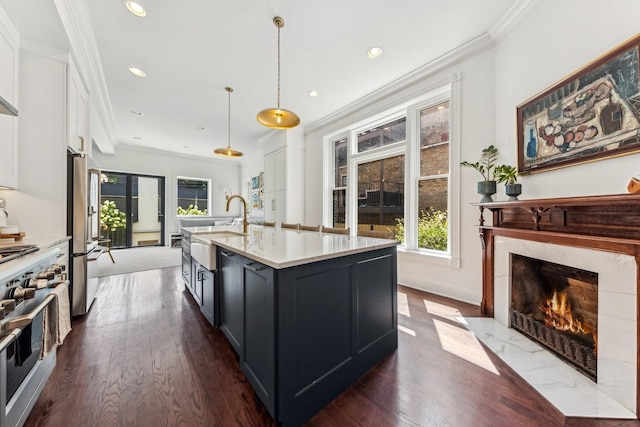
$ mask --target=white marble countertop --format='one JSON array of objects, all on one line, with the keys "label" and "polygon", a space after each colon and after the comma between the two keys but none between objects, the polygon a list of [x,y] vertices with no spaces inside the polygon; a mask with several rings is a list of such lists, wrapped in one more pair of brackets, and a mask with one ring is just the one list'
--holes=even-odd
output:
[{"label": "white marble countertop", "polygon": [[12,276],[26,266],[32,265],[47,257],[51,251],[58,251],[52,248],[60,243],[70,240],[70,236],[57,236],[55,237],[25,237],[21,240],[10,243],[1,243],[0,247],[8,247],[30,245],[36,245],[41,249],[39,250],[0,264],[0,282],[2,282],[8,277]]},{"label": "white marble countertop", "polygon": [[279,269],[380,249],[398,245],[399,241],[365,237],[359,237],[329,233],[288,229],[282,229],[278,227],[266,227],[259,225],[250,225],[247,234],[243,236],[241,224],[228,226],[186,227],[182,229],[192,234],[192,241],[197,240],[203,243],[211,243],[239,254],[274,268]]}]

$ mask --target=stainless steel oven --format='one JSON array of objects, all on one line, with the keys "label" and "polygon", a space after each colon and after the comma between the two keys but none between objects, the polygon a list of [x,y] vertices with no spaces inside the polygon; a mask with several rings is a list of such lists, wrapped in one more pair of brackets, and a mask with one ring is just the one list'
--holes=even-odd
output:
[{"label": "stainless steel oven", "polygon": [[67,287],[66,273],[56,263],[58,249],[37,252],[22,260],[3,264],[0,285],[0,426],[19,426],[24,423],[36,400],[55,366],[56,354],[54,350],[44,357],[41,357],[43,338],[43,310],[56,298],[51,292],[53,287],[62,284]]}]

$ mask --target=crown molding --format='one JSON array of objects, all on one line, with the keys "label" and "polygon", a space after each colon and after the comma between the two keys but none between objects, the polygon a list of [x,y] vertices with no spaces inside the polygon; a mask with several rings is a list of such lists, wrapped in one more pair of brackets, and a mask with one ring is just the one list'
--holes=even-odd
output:
[{"label": "crown molding", "polygon": [[414,85],[444,70],[468,59],[478,54],[494,47],[495,43],[489,35],[485,33],[465,43],[407,74],[334,112],[306,126],[306,133],[314,132],[338,120],[369,106],[383,101],[392,95],[406,88]]},{"label": "crown molding", "polygon": [[102,122],[109,141],[101,141],[100,145],[104,147],[106,151],[113,151],[113,142],[115,137],[113,113],[106,83],[90,14],[86,0],[53,0],[57,9],[64,29],[69,40],[71,55],[86,86],[89,90],[91,101],[95,107]]},{"label": "crown molding", "polygon": [[493,27],[488,32],[489,36],[496,42],[503,38],[511,29],[530,9],[538,0],[519,0],[514,2]]}]

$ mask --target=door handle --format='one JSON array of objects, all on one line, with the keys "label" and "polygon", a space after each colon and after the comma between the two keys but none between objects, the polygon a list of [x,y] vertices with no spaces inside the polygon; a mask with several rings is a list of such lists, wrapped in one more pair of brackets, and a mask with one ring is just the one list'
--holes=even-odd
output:
[{"label": "door handle", "polygon": [[245,264],[244,267],[246,269],[250,270],[254,272],[258,272],[258,271],[262,270],[262,268],[261,266],[257,267],[252,266],[254,265],[249,264]]}]

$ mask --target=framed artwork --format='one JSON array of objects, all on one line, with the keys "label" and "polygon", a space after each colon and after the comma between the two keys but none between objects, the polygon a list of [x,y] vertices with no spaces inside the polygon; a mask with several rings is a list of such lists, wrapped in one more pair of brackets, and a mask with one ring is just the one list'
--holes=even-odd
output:
[{"label": "framed artwork", "polygon": [[254,190],[258,189],[259,187],[259,182],[260,184],[259,177],[257,176],[255,176],[251,178],[251,189]]},{"label": "framed artwork", "polygon": [[518,172],[524,174],[559,168],[633,153],[640,150],[640,95],[639,62],[640,34],[600,57],[546,90],[517,106],[517,132]]}]

